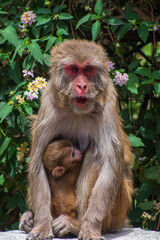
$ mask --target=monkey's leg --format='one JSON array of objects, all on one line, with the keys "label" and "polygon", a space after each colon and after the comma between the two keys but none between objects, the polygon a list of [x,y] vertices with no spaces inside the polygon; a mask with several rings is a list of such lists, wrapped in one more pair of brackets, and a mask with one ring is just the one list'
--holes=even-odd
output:
[{"label": "monkey's leg", "polygon": [[28,234],[26,239],[28,240],[32,240],[36,239],[40,240],[41,239],[52,239],[54,236],[52,231],[51,224],[47,224],[46,227],[43,223],[42,225],[38,224],[40,225],[36,225],[29,234]]},{"label": "monkey's leg", "polygon": [[129,209],[131,205],[132,199],[133,189],[133,185],[131,180],[124,178],[123,182],[118,191],[118,192],[113,210],[109,213],[105,219],[104,219],[102,228],[103,232],[106,232],[106,230],[111,230],[120,229],[125,226],[125,224],[127,212]]},{"label": "monkey's leg", "polygon": [[70,217],[66,215],[61,215],[56,219],[52,222],[52,224],[53,232],[55,236],[61,237],[69,233],[71,233],[77,236],[78,236],[80,230],[81,224],[78,220],[73,219]]},{"label": "monkey's leg", "polygon": [[[28,233],[27,239],[31,240],[32,239],[43,239],[50,238],[54,237],[52,230],[52,226],[51,225],[52,219],[49,202],[50,198],[50,190],[48,184],[47,179],[45,179],[45,174],[44,176],[42,171],[40,176],[43,180],[43,185],[38,188],[38,181],[32,190],[32,201],[31,208],[33,209],[34,215],[34,227],[29,234]],[[36,190],[38,189],[39,191]],[[43,192],[41,191],[44,190]]]},{"label": "monkey's leg", "polygon": [[34,217],[32,211],[25,211],[27,212],[23,213],[20,219],[19,229],[23,231],[29,232],[33,229]]}]

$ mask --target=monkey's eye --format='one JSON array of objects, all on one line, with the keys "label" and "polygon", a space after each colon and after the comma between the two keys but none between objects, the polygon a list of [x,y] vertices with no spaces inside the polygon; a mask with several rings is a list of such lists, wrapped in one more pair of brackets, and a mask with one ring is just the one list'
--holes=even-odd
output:
[{"label": "monkey's eye", "polygon": [[72,154],[72,159],[75,155],[75,153],[73,149]]},{"label": "monkey's eye", "polygon": [[76,76],[79,72],[79,70],[78,66],[74,65],[70,65],[65,68],[65,69],[68,75],[72,76]]},{"label": "monkey's eye", "polygon": [[71,67],[71,71],[74,72],[78,72],[78,68],[76,66],[72,66],[74,67]]},{"label": "monkey's eye", "polygon": [[89,65],[85,67],[84,70],[85,72],[89,72],[93,71],[94,67]]},{"label": "monkey's eye", "polygon": [[89,77],[92,77],[90,76],[94,75],[95,71],[96,71],[96,67],[95,67],[91,65],[88,65],[84,68],[83,73]]}]

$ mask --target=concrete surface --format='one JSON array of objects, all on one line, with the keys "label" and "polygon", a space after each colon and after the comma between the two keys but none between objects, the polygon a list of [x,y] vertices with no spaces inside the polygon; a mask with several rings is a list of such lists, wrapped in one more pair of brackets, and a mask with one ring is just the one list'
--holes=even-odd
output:
[{"label": "concrete surface", "polygon": [[[112,240],[110,239],[119,240],[160,240],[160,232],[153,231],[149,231],[143,230],[140,228],[124,228],[119,231],[113,233],[105,234],[104,236],[105,240]],[[13,230],[13,231],[0,232],[0,240],[26,240],[26,238],[27,234],[25,232],[17,230]],[[70,239],[75,240],[78,238],[71,238],[68,237],[64,238],[60,238],[63,239],[68,240]]]}]

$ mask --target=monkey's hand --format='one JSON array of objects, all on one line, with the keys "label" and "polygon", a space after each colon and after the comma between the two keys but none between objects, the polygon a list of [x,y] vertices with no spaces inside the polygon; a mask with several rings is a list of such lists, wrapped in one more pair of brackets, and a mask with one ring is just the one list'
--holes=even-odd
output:
[{"label": "monkey's hand", "polygon": [[52,230],[51,223],[50,224],[46,222],[43,224],[37,224],[27,236],[26,240],[32,240],[39,239],[37,240],[46,239],[50,239],[54,237]]},{"label": "monkey's hand", "polygon": [[52,222],[52,226],[53,232],[55,236],[61,237],[69,233],[71,233],[77,236],[78,236],[79,231],[80,229],[81,223],[77,220],[71,218],[71,217],[64,215],[60,215],[59,217]]},{"label": "monkey's hand", "polygon": [[81,227],[78,237],[78,239],[83,240],[95,240],[93,239],[100,240],[104,240],[104,239],[101,235],[101,231],[98,225],[98,228],[95,223],[95,225],[93,225],[89,220],[85,220],[84,222],[83,220]]},{"label": "monkey's hand", "polygon": [[28,211],[24,213],[23,213],[20,219],[19,229],[23,231],[29,232],[33,229],[34,217],[32,211]]}]

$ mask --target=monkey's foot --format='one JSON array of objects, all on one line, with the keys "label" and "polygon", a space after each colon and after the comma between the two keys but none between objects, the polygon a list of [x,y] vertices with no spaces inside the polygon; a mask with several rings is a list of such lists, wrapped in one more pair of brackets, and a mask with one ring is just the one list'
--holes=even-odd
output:
[{"label": "monkey's foot", "polygon": [[81,225],[79,221],[73,219],[68,216],[64,215],[60,215],[59,217],[52,222],[52,226],[53,232],[55,236],[61,237],[69,233],[71,233],[75,235],[78,235],[80,229],[80,225]]},{"label": "monkey's foot", "polygon": [[101,233],[99,229],[95,227],[93,227],[91,223],[88,221],[84,221],[82,224],[81,229],[78,236],[78,239],[83,240],[104,240],[104,239],[101,235]]},{"label": "monkey's foot", "polygon": [[24,231],[29,232],[33,229],[33,219],[34,217],[32,211],[28,211],[24,213],[22,214],[24,215],[22,215],[20,220],[19,229]]},{"label": "monkey's foot", "polygon": [[43,226],[37,226],[32,229],[32,230],[27,236],[26,240],[39,240],[46,239],[50,239],[54,237],[51,227],[49,227],[45,225]]}]

